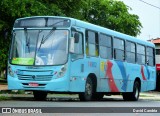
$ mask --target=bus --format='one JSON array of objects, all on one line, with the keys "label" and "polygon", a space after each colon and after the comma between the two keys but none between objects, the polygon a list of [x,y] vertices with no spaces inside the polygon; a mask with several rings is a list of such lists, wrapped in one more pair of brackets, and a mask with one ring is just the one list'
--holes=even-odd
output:
[{"label": "bus", "polygon": [[[156,62],[157,76],[157,83],[156,86],[157,84],[156,90],[160,91],[160,44],[159,43],[155,43],[156,45]],[[159,40],[160,42],[160,39]],[[153,43],[154,43],[154,42],[153,41]]]},{"label": "bus", "polygon": [[155,55],[155,45],[152,43],[138,39],[134,37],[124,34],[99,26],[73,18],[56,16],[33,16],[31,17],[20,18],[15,21],[12,32],[12,40],[8,62],[8,72],[7,77],[9,90],[20,90],[33,91],[34,100],[45,100],[48,93],[57,93],[78,94],[81,101],[85,101],[98,100],[102,99],[104,95],[121,94],[124,100],[138,101],[140,92],[154,90],[156,86],[156,78]]}]

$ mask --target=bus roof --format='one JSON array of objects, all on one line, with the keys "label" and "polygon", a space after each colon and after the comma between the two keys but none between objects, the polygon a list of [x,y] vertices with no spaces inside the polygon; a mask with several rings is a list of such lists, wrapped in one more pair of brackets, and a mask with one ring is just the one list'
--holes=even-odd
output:
[{"label": "bus roof", "polygon": [[103,27],[96,25],[83,21],[73,18],[68,17],[56,16],[34,16],[30,17],[18,18],[17,20],[27,19],[32,18],[36,18],[40,17],[39,18],[43,17],[54,18],[63,18],[67,19],[66,18],[71,20],[71,26],[76,26],[87,29],[98,32],[112,36],[122,39],[130,41],[141,44],[146,45],[151,47],[155,47],[156,46],[152,43],[138,38],[122,33],[116,31]]},{"label": "bus roof", "polygon": [[77,26],[91,30],[99,32],[105,34],[116,37],[122,39],[130,41],[141,44],[146,45],[151,47],[155,47],[155,45],[153,43],[140,39],[126,34],[115,31],[107,28],[96,25],[90,23],[75,19],[72,18],[72,19],[76,26]]}]

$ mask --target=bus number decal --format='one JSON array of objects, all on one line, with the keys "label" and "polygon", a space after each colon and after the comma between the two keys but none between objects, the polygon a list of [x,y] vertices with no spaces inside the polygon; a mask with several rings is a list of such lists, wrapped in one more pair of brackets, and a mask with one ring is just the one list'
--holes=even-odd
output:
[{"label": "bus number decal", "polygon": [[96,68],[97,67],[97,63],[95,62],[90,62],[89,60],[88,65],[90,67]]}]

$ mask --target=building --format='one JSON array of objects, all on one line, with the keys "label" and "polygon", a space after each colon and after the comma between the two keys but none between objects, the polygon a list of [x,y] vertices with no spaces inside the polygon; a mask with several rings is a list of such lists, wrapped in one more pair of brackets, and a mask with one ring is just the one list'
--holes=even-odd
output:
[{"label": "building", "polygon": [[147,40],[150,41],[155,44],[156,52],[156,63],[157,71],[160,71],[160,38],[155,38],[157,39]]},{"label": "building", "polygon": [[156,90],[160,91],[160,38],[156,38],[156,39],[147,40],[155,44],[156,52],[156,60],[155,58],[156,62],[157,76],[157,83]]}]

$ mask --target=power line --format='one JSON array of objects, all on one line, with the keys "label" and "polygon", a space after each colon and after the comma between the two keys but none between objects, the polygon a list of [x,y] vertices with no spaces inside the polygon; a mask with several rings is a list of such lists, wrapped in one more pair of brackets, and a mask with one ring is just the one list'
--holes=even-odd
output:
[{"label": "power line", "polygon": [[160,9],[160,7],[158,7],[149,3],[142,0],[138,0],[146,4],[156,8]]}]

